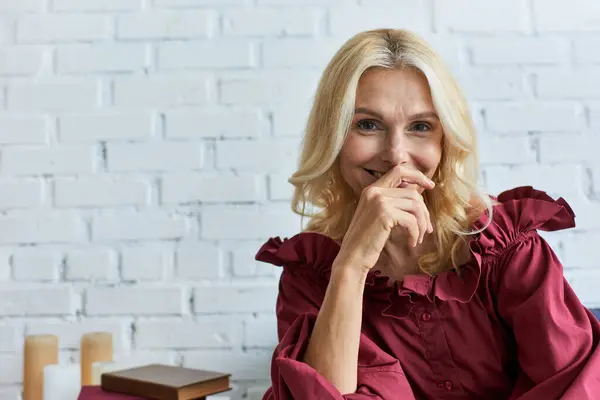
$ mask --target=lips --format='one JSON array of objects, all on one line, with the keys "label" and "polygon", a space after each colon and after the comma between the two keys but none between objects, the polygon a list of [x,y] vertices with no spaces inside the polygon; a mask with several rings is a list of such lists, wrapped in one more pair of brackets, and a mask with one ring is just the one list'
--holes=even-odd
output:
[{"label": "lips", "polygon": [[365,171],[371,175],[378,179],[385,174],[383,173],[378,171],[370,170],[365,168]]}]

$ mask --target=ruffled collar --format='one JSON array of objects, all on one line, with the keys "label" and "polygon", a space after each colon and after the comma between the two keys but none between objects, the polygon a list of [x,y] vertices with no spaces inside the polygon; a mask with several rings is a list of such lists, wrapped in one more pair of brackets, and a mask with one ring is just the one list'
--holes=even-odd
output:
[{"label": "ruffled collar", "polygon": [[[371,270],[367,277],[365,292],[367,296],[387,302],[383,315],[401,318],[408,316],[418,301],[426,300],[432,302],[435,298],[445,301],[457,301],[465,303],[471,300],[478,288],[481,276],[483,261],[486,257],[492,257],[501,253],[503,249],[522,238],[525,233],[536,229],[551,231],[570,228],[575,226],[573,210],[563,198],[554,200],[544,192],[534,189],[530,186],[522,186],[503,192],[497,198],[498,204],[494,205],[492,219],[486,230],[472,236],[468,246],[473,257],[456,271],[446,271],[433,276],[422,274],[408,275],[401,281],[395,282],[390,286],[388,277],[383,275],[377,270]],[[271,238],[262,246],[256,255],[257,260],[288,268],[298,272],[315,272],[328,280],[332,265],[340,249],[339,244],[327,236],[314,232],[302,232],[288,239]],[[473,224],[473,229],[478,230],[484,227],[489,217],[487,209]]]}]

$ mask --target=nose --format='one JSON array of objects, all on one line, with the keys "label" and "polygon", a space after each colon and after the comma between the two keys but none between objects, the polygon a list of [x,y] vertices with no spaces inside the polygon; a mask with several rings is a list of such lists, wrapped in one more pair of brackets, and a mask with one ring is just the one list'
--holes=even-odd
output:
[{"label": "nose", "polygon": [[383,161],[389,169],[398,165],[406,164],[409,160],[409,154],[407,144],[403,136],[402,132],[390,134],[386,139],[385,148],[382,152],[381,156]]}]

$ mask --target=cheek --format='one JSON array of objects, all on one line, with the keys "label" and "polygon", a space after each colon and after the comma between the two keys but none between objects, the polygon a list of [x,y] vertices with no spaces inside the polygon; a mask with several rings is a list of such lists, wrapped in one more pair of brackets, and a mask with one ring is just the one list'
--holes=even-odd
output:
[{"label": "cheek", "polygon": [[418,153],[419,162],[426,170],[431,171],[435,171],[440,163],[442,154],[442,149],[440,144],[435,142],[431,142],[421,147]]},{"label": "cheek", "polygon": [[377,153],[377,149],[373,145],[373,141],[365,140],[365,138],[350,133],[339,155],[340,170],[343,180],[358,194],[365,184],[365,178],[361,170],[362,166],[371,160]]},{"label": "cheek", "polygon": [[370,141],[363,139],[351,133],[348,138],[344,146],[340,155],[340,159],[342,167],[351,168],[360,166],[369,161],[376,154]]}]

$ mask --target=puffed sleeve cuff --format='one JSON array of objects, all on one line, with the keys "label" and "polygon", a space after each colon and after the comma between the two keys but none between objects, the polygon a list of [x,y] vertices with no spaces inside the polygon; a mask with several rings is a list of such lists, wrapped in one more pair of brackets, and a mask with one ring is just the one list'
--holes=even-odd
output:
[{"label": "puffed sleeve cuff", "polygon": [[302,361],[316,318],[315,314],[301,314],[290,327],[280,342],[273,357],[271,371],[272,387],[264,398],[270,400],[315,399],[331,400],[354,399],[414,399],[413,393],[398,361],[387,355],[383,355],[381,350],[376,348],[365,336],[361,334],[360,360],[369,360],[368,365],[358,365],[358,390],[354,393],[342,395],[331,383],[313,368]]}]

